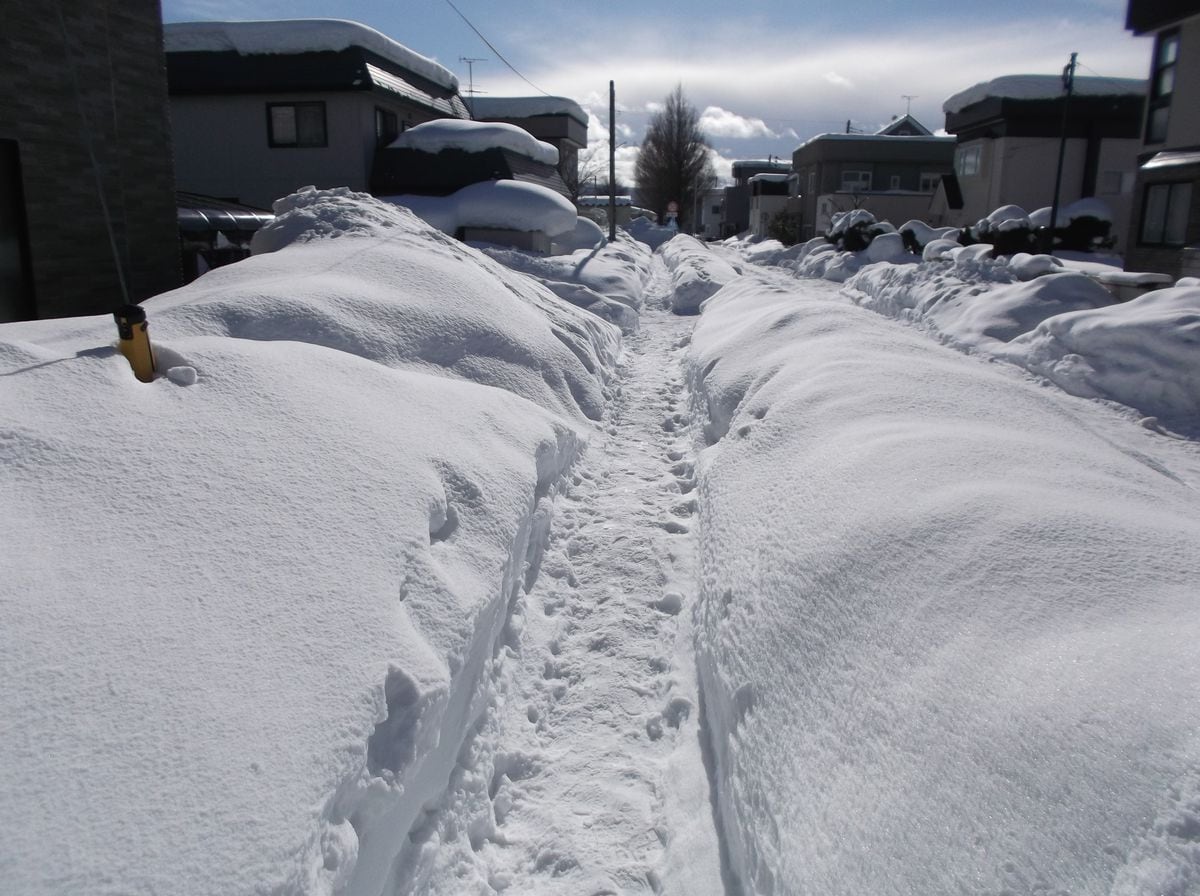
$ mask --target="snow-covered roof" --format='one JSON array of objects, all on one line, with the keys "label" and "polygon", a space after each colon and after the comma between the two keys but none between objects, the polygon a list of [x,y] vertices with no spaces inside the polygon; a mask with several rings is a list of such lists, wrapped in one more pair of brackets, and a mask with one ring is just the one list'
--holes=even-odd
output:
[{"label": "snow-covered roof", "polygon": [[[1019,74],[1004,76],[976,84],[949,97],[943,104],[944,114],[955,114],[974,104],[990,98],[1026,100],[1055,99],[1064,95],[1063,79],[1058,75]],[[1148,83],[1141,79],[1127,79],[1096,77],[1075,77],[1072,94],[1088,96],[1108,96],[1145,95]]]},{"label": "snow-covered roof", "polygon": [[761,182],[782,183],[786,183],[792,175],[788,173],[762,173],[751,176],[748,180],[749,183]]},{"label": "snow-covered roof", "polygon": [[878,135],[897,136],[896,131],[907,125],[919,131],[919,135],[932,135],[932,132],[910,114],[905,114],[904,116],[894,119],[875,132]]},{"label": "snow-covered roof", "polygon": [[829,141],[862,141],[895,143],[899,141],[905,141],[915,143],[954,143],[957,138],[952,135],[908,135],[845,133],[838,132],[820,134],[813,136],[799,146],[798,150],[818,142]]},{"label": "snow-covered roof", "polygon": [[588,123],[588,115],[577,102],[568,98],[552,96],[518,97],[481,97],[477,96],[472,98],[471,105],[473,113],[477,119],[498,118],[520,118],[547,115],[565,114],[585,125]]},{"label": "snow-covered roof", "polygon": [[452,119],[443,119],[423,123],[407,130],[398,136],[391,146],[397,148],[408,148],[435,154],[447,149],[456,149],[468,152],[480,152],[495,148],[504,149],[549,165],[558,165],[559,151],[552,145],[536,139],[526,131],[514,125],[497,122],[482,122]]},{"label": "snow-covered roof", "polygon": [[285,20],[190,22],[164,24],[164,44],[167,52],[226,52],[231,50],[243,55],[293,54],[315,52],[338,52],[354,46],[373,52],[401,67],[449,90],[458,90],[458,78],[442,65],[409,49],[378,31],[355,21],[332,19],[293,19]]},{"label": "snow-covered roof", "polygon": [[[580,195],[576,201],[579,206],[608,206],[611,198],[607,195]],[[615,198],[615,204],[619,206],[632,206],[632,197],[628,195],[617,195]]]}]

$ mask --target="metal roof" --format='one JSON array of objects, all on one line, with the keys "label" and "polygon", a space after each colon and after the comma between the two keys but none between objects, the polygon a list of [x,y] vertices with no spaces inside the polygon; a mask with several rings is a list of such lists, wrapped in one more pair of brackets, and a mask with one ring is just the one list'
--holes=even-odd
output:
[{"label": "metal roof", "polygon": [[373,85],[432,108],[450,117],[467,119],[471,116],[458,94],[451,94],[447,97],[436,97],[415,85],[410,81],[368,62],[365,67]]}]

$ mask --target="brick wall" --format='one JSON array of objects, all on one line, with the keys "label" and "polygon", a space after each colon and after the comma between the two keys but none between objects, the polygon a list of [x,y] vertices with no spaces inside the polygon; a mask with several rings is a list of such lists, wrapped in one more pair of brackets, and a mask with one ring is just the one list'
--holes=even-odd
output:
[{"label": "brick wall", "polygon": [[[121,291],[86,141],[90,134],[131,299],[139,300],[177,286],[181,281],[160,5],[156,0],[59,0],[50,6],[31,0],[6,0],[0,59],[0,137],[18,142],[37,317],[50,317],[104,313],[121,304]],[[61,9],[77,77],[73,79],[56,6]]]}]

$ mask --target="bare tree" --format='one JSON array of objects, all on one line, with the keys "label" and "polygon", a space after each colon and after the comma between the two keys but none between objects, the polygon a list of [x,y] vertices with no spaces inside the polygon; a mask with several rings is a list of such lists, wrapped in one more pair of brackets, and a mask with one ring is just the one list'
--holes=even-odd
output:
[{"label": "bare tree", "polygon": [[602,146],[592,145],[579,154],[576,165],[563,172],[563,178],[573,201],[577,201],[581,195],[590,195],[596,190],[601,176],[607,182],[607,159]]},{"label": "bare tree", "polygon": [[699,128],[699,112],[686,99],[681,85],[677,85],[674,91],[666,98],[663,109],[650,117],[637,159],[635,173],[641,204],[658,213],[660,221],[664,220],[668,204],[673,201],[678,203],[680,229],[687,229],[694,210],[696,197],[716,184],[716,178],[710,158],[711,150]]}]

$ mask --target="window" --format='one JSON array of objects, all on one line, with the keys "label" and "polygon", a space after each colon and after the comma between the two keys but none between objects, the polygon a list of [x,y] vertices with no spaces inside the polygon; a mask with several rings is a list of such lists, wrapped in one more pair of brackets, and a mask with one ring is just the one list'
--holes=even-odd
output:
[{"label": "window", "polygon": [[714,204],[711,208],[711,213],[714,215],[720,215],[722,206],[719,204]]},{"label": "window", "polygon": [[871,172],[860,170],[843,170],[841,176],[841,190],[844,192],[858,192],[870,190],[871,186]]},{"label": "window", "polygon": [[892,175],[890,178],[890,190],[899,190],[901,187],[901,177],[898,175]]},{"label": "window", "polygon": [[1179,246],[1185,242],[1189,208],[1191,203],[1192,183],[1148,184],[1145,190],[1140,238],[1141,244]]},{"label": "window", "polygon": [[398,118],[396,113],[376,106],[375,111],[375,132],[377,146],[383,147],[393,142],[400,132]]},{"label": "window", "polygon": [[1170,108],[1175,84],[1180,41],[1179,31],[1162,33],[1158,39],[1155,51],[1151,79],[1145,143],[1159,143],[1166,142]]},{"label": "window", "polygon": [[816,170],[811,170],[808,174],[808,194],[811,196],[816,194]]},{"label": "window", "polygon": [[920,181],[919,190],[923,193],[934,193],[939,184],[942,176],[940,173],[922,172],[920,176]]},{"label": "window", "polygon": [[955,172],[961,177],[975,176],[979,174],[981,149],[978,145],[970,147],[957,147],[954,162]]},{"label": "window", "polygon": [[323,147],[327,145],[325,110],[325,102],[304,102],[300,103],[267,103],[268,123],[268,142],[270,147]]}]

